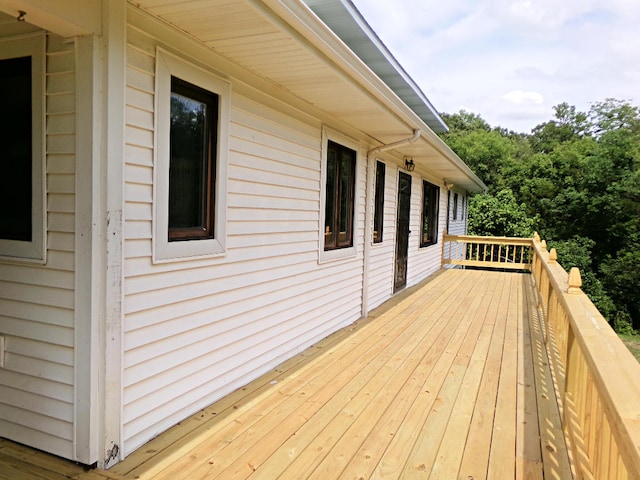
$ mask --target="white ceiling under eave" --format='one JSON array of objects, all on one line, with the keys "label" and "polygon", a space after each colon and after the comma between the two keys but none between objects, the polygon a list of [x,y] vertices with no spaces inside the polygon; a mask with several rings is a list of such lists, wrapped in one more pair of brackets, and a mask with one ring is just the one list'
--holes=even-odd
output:
[{"label": "white ceiling under eave", "polygon": [[362,60],[301,0],[136,0],[132,5],[184,32],[226,58],[274,85],[274,93],[281,89],[325,113],[326,117],[337,118],[363,132],[375,141],[386,144],[411,136],[413,129],[420,129],[425,133],[417,143],[396,149],[399,155],[411,155],[418,166],[446,179],[471,192],[483,191],[484,185],[452,151],[435,135],[416,111],[405,102]]}]

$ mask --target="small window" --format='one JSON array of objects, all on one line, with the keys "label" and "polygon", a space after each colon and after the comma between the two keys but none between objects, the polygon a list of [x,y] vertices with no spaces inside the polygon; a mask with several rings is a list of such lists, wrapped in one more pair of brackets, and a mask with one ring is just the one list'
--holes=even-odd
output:
[{"label": "small window", "polygon": [[172,76],[171,83],[170,165],[169,170],[169,208],[168,241],[182,241],[214,238],[215,182],[217,117],[218,107],[218,95],[210,92]]},{"label": "small window", "polygon": [[383,228],[385,183],[386,165],[378,160],[376,168],[375,198],[374,215],[374,222],[373,243],[381,243],[383,240]]},{"label": "small window", "polygon": [[437,243],[439,195],[440,188],[426,181],[423,181],[423,197],[422,220],[422,224],[420,242],[420,246],[423,247]]},{"label": "small window", "polygon": [[230,100],[231,88],[227,81],[197,66],[191,64],[163,50],[158,48],[156,66],[156,157],[154,191],[154,218],[153,257],[155,262],[162,262],[225,254],[226,250],[226,189]]},{"label": "small window", "polygon": [[327,165],[326,176],[324,250],[331,250],[349,247],[353,246],[354,195],[355,185],[356,152],[329,140],[327,148]]},{"label": "small window", "polygon": [[456,221],[458,220],[458,205],[459,197],[458,193],[454,193],[453,204],[453,220]]}]

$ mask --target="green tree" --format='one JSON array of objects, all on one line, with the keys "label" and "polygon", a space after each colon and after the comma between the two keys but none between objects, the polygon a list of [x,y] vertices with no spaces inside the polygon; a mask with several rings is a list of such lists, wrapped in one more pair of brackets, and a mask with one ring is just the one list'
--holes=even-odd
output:
[{"label": "green tree", "polygon": [[483,119],[479,115],[461,110],[457,113],[453,114],[442,113],[441,116],[449,128],[449,131],[458,134],[464,132],[468,132],[480,130],[488,132],[492,130],[491,126]]},{"label": "green tree", "polygon": [[640,329],[640,201],[640,113],[637,107],[626,101],[609,98],[593,104],[585,113],[566,103],[554,106],[552,119],[539,125],[529,134],[517,134],[501,127],[493,128],[478,115],[464,111],[443,117],[451,129],[441,136],[489,187],[488,193],[475,196],[470,203],[470,232],[483,235],[530,236],[534,229],[558,249],[563,267],[579,266],[582,272],[584,290],[616,328],[624,329],[632,323]]},{"label": "green tree", "polygon": [[640,250],[636,249],[617,252],[616,257],[610,257],[602,263],[601,268],[604,285],[614,301],[617,308],[613,323],[617,330],[627,329],[630,325],[636,330],[640,329],[640,295],[637,290],[640,283]]},{"label": "green tree", "polygon": [[532,145],[535,151],[546,153],[553,151],[558,145],[575,140],[581,137],[589,130],[588,115],[582,112],[576,111],[576,108],[565,103],[554,106],[555,118],[549,121],[536,126],[533,130],[530,139]]},{"label": "green tree", "polygon": [[576,267],[580,269],[583,284],[582,289],[590,298],[599,310],[608,321],[612,323],[617,317],[617,309],[614,302],[608,294],[602,283],[593,270],[592,254],[592,250],[595,245],[594,241],[586,237],[581,237],[575,236],[567,240],[555,241],[549,241],[549,247],[556,249],[558,256],[558,262],[568,272],[572,267]]},{"label": "green tree", "polygon": [[596,136],[606,132],[626,130],[635,135],[640,135],[640,117],[639,108],[626,101],[612,98],[608,98],[603,101],[594,103],[591,108],[588,115],[591,133]]},{"label": "green tree", "polygon": [[449,123],[450,131],[441,135],[443,139],[491,189],[499,188],[502,180],[501,175],[506,166],[511,160],[516,150],[517,143],[500,129],[493,129],[479,116],[462,111],[457,114],[442,116]]},{"label": "green tree", "polygon": [[530,217],[527,213],[524,205],[518,204],[515,197],[510,189],[505,189],[494,194],[481,194],[473,196],[469,204],[469,231],[471,235],[492,236],[533,237],[537,217]]}]

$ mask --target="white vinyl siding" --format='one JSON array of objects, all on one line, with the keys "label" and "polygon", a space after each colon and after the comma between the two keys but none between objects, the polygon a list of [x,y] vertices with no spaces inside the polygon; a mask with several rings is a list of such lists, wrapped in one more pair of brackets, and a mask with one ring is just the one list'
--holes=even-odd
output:
[{"label": "white vinyl siding", "polygon": [[125,170],[124,401],[124,450],[126,454],[185,417],[239,387],[341,327],[359,319],[361,306],[365,163],[358,160],[354,238],[357,254],[349,258],[318,265],[320,217],[321,124],[304,123],[260,103],[262,92],[251,97],[238,93],[233,86],[227,177],[227,252],[221,257],[154,264],[152,260],[153,180],[153,123],[155,42],[134,26],[128,29]]},{"label": "white vinyl siding", "polygon": [[422,280],[438,271],[442,266],[442,240],[443,232],[446,227],[447,205],[447,198],[446,189],[442,183],[429,179],[424,179],[440,188],[439,199],[437,243],[429,246],[420,248],[419,244],[420,239],[422,212],[423,177],[414,175],[412,185],[411,212],[411,222],[410,229],[412,233],[409,238],[409,247],[407,281],[407,287],[417,284]]},{"label": "white vinyl siding", "polygon": [[455,193],[452,189],[451,194],[450,216],[449,221],[449,234],[456,235],[462,235],[466,234],[467,228],[466,216],[467,214],[467,196],[464,194],[458,193],[458,198],[457,219],[454,219],[453,215],[454,205],[454,197]]},{"label": "white vinyl siding", "polygon": [[0,371],[0,430],[2,436],[68,458],[73,458],[74,345],[75,183],[75,57],[74,43],[49,34],[46,38],[46,165],[48,245],[45,265],[0,262],[0,335],[5,337],[5,366]]},{"label": "white vinyl siding", "polygon": [[391,297],[393,293],[394,266],[396,243],[396,235],[398,167],[390,162],[386,162],[384,210],[383,223],[383,243],[373,244],[370,250],[369,285],[369,300],[368,307],[370,311]]}]

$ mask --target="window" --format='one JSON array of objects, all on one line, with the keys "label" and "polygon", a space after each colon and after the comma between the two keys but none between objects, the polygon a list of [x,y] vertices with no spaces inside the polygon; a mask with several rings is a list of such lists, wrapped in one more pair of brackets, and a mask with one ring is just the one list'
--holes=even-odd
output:
[{"label": "window", "polygon": [[375,192],[374,219],[373,243],[381,243],[383,240],[383,215],[384,205],[385,183],[386,166],[383,162],[377,161],[376,171]]},{"label": "window", "polygon": [[218,95],[214,94],[182,80],[172,77],[171,82],[170,166],[169,171],[169,204],[168,241],[181,241],[214,238],[215,182],[215,165],[218,100]]},{"label": "window", "polygon": [[324,250],[330,250],[353,246],[354,193],[355,187],[355,175],[356,155],[355,151],[329,140],[327,151],[327,169],[325,199],[325,231]]},{"label": "window", "polygon": [[3,148],[3,174],[0,178],[0,238],[9,240],[32,241],[32,202],[32,125],[31,56],[10,59],[0,60],[0,96],[3,107],[3,113],[0,120],[0,144]]},{"label": "window", "polygon": [[224,254],[226,237],[226,180],[230,87],[227,82],[207,71],[190,64],[158,48],[156,75],[157,84],[156,105],[157,142],[156,147],[156,180],[154,186],[155,215],[154,220],[154,262]]},{"label": "window", "polygon": [[458,220],[458,203],[459,197],[458,193],[454,193],[453,206],[453,219],[454,221]]},{"label": "window", "polygon": [[420,246],[423,247],[437,243],[439,195],[440,188],[428,182],[423,180],[423,197],[422,220],[422,224],[420,242]]},{"label": "window", "polygon": [[0,41],[0,103],[2,107],[0,118],[0,157],[3,161],[3,172],[0,176],[0,256],[45,261],[45,218],[43,169],[44,103],[43,99],[44,83],[44,35],[39,34],[29,38],[11,39]]}]

